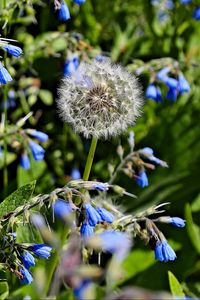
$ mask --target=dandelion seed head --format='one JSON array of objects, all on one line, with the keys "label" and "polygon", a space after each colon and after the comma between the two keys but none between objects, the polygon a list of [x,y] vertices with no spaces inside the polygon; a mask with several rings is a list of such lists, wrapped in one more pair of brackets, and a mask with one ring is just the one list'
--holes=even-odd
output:
[{"label": "dandelion seed head", "polygon": [[133,76],[125,69],[119,65],[115,65],[110,62],[111,61],[107,59],[100,62],[95,60],[91,63],[82,62],[74,75],[70,77],[65,77],[62,81],[59,90],[59,95],[57,103],[60,115],[63,120],[71,125],[76,132],[82,134],[87,138],[93,137],[106,139],[110,137],[119,135],[125,131],[129,125],[133,125],[136,119],[140,114],[143,101],[141,95],[141,91],[137,79]]}]

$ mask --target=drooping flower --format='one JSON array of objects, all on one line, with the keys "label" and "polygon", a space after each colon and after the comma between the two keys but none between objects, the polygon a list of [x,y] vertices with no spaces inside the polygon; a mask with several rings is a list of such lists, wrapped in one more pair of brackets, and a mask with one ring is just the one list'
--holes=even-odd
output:
[{"label": "drooping flower", "polygon": [[4,46],[1,48],[13,56],[17,57],[21,56],[23,52],[21,48],[10,44],[8,44]]},{"label": "drooping flower", "polygon": [[20,266],[19,271],[23,277],[24,278],[20,279],[20,283],[23,284],[31,284],[31,283],[33,280],[33,278],[29,271],[25,268],[21,267]]},{"label": "drooping flower", "polygon": [[27,251],[26,251],[21,255],[21,259],[23,263],[25,268],[28,269],[32,266],[36,265],[35,264],[35,260],[31,253]]},{"label": "drooping flower", "polygon": [[167,99],[170,100],[174,102],[177,100],[178,93],[178,89],[176,88],[169,88],[169,89],[166,96]]},{"label": "drooping flower", "polygon": [[45,244],[35,244],[30,246],[29,245],[28,250],[31,251],[37,256],[41,258],[42,258],[46,259],[50,257],[51,253],[50,252],[52,251],[52,247],[49,246]]},{"label": "drooping flower", "polygon": [[114,216],[111,214],[113,213],[111,213],[104,208],[102,207],[97,207],[96,210],[99,214],[101,217],[102,221],[107,221],[105,222],[112,223],[114,220]]},{"label": "drooping flower", "polygon": [[70,215],[73,211],[73,210],[69,202],[67,201],[63,201],[65,200],[58,199],[58,201],[57,199],[53,205],[53,209],[55,214],[58,218],[64,219]]},{"label": "drooping flower", "polygon": [[37,160],[42,160],[44,157],[45,150],[38,144],[32,141],[29,142],[29,143],[32,154],[34,159]]},{"label": "drooping flower", "polygon": [[75,288],[73,290],[74,295],[76,300],[85,300],[87,296],[87,290],[92,284],[91,280],[87,279],[85,279],[81,281],[79,285]]},{"label": "drooping flower", "polygon": [[83,4],[83,2],[84,4],[86,0],[73,0],[74,2],[75,3],[79,5]]},{"label": "drooping flower", "polygon": [[58,12],[58,17],[60,21],[68,21],[66,20],[70,19],[70,14],[69,9],[65,1],[63,0],[61,1],[61,5],[60,8]]},{"label": "drooping flower", "polygon": [[159,165],[163,167],[168,167],[167,163],[166,162],[161,160],[153,155],[153,149],[149,147],[146,147],[142,149],[138,152],[141,154],[146,158],[151,161],[154,162]]},{"label": "drooping flower", "polygon": [[194,11],[193,14],[193,18],[196,20],[200,20],[200,6],[197,6]]},{"label": "drooping flower", "polygon": [[164,81],[164,79],[168,76],[166,75],[170,72],[170,68],[169,67],[165,67],[161,69],[157,74],[157,79],[163,81]]},{"label": "drooping flower", "polygon": [[146,98],[148,98],[154,100],[155,102],[159,102],[158,103],[163,101],[161,92],[159,87],[157,87],[153,84],[149,84],[147,88],[146,94]]},{"label": "drooping flower", "polygon": [[87,220],[90,226],[94,226],[98,223],[102,221],[100,214],[96,211],[96,210],[90,203],[86,203],[84,206],[86,213]]},{"label": "drooping flower", "polygon": [[0,63],[0,84],[6,84],[6,83],[11,81],[13,80],[11,76],[6,69],[6,68],[3,67],[2,63]]},{"label": "drooping flower", "polygon": [[47,134],[43,132],[35,130],[36,129],[27,129],[27,133],[32,136],[39,140],[40,142],[44,142],[48,140],[48,138],[49,138]]},{"label": "drooping flower", "polygon": [[155,252],[155,258],[160,261],[166,261],[164,262],[172,261],[176,259],[176,255],[174,251],[168,243],[167,240],[163,240],[161,243],[160,241],[156,243]]},{"label": "drooping flower", "polygon": [[81,226],[80,231],[81,236],[84,238],[90,237],[90,236],[94,235],[94,231],[93,227],[88,224],[89,223],[84,222]]},{"label": "drooping flower", "polygon": [[180,227],[184,227],[185,225],[185,220],[181,219],[183,218],[175,217],[170,217],[168,223],[172,224],[173,226]]},{"label": "drooping flower", "polygon": [[78,54],[73,54],[71,55],[70,55],[68,59],[66,61],[64,65],[64,69],[63,72],[64,76],[71,76],[75,73],[78,68],[79,64],[79,59],[77,55]]},{"label": "drooping flower", "polygon": [[80,172],[78,168],[76,168],[72,169],[72,172],[70,173],[70,177],[74,180],[80,179],[81,177],[81,176]]},{"label": "drooping flower", "polygon": [[179,76],[178,80],[179,88],[179,92],[182,93],[186,93],[190,92],[190,86],[188,82],[185,77],[184,77],[182,73],[180,73]]},{"label": "drooping flower", "polygon": [[25,153],[23,153],[20,158],[20,166],[24,169],[26,170],[30,169],[30,161],[28,155]]},{"label": "drooping flower", "polygon": [[143,188],[147,186],[148,186],[148,178],[145,171],[143,170],[139,172],[136,178],[136,182],[138,185],[139,186]]},{"label": "drooping flower", "polygon": [[81,133],[87,138],[91,137],[102,138],[106,138],[120,134],[126,130],[128,126],[133,124],[136,118],[140,114],[140,110],[142,103],[140,89],[136,78],[132,76],[123,68],[117,65],[112,65],[109,60],[100,61],[95,60],[91,63],[81,63],[78,70],[79,76],[65,77],[62,81],[59,91],[58,107],[63,120],[72,125],[72,126],[76,132]]}]

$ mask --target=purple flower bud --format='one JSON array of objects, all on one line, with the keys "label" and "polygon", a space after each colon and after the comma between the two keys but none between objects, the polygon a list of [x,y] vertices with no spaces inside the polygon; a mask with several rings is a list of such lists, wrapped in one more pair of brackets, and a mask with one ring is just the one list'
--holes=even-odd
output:
[{"label": "purple flower bud", "polygon": [[13,45],[8,44],[8,45],[3,46],[2,48],[6,51],[13,56],[18,57],[22,55],[22,53],[23,53],[21,48]]},{"label": "purple flower bud", "polygon": [[107,191],[109,188],[107,183],[103,183],[99,182],[98,183],[94,183],[93,186],[93,188],[99,191]]},{"label": "purple flower bud", "polygon": [[58,13],[58,17],[60,21],[68,21],[66,20],[70,19],[70,14],[69,9],[67,5],[64,0],[61,2],[61,6]]},{"label": "purple flower bud", "polygon": [[26,269],[29,269],[30,267],[35,265],[35,260],[31,253],[30,253],[27,251],[26,251],[21,255],[21,259]]},{"label": "purple flower bud", "polygon": [[40,131],[29,129],[31,130],[27,130],[28,134],[29,134],[37,139],[41,142],[43,142],[47,141],[49,137],[48,136],[47,134]]},{"label": "purple flower bud", "polygon": [[30,147],[33,157],[36,161],[38,160],[42,160],[44,157],[45,150],[38,144],[32,141],[29,142]]},{"label": "purple flower bud", "polygon": [[158,260],[168,262],[168,261],[172,261],[176,259],[176,255],[174,251],[168,243],[167,240],[163,240],[162,242],[158,242],[156,243],[155,254],[155,258]]},{"label": "purple flower bud", "polygon": [[6,84],[6,83],[11,81],[13,80],[9,73],[8,72],[3,66],[0,62],[0,84]]},{"label": "purple flower bud", "polygon": [[81,227],[80,229],[80,233],[83,238],[86,238],[91,236],[94,235],[94,231],[93,227],[88,224],[85,222],[84,222]]},{"label": "purple flower bud", "polygon": [[20,161],[20,166],[25,169],[28,170],[26,169],[30,169],[30,161],[28,155],[25,153],[24,152],[21,156]]},{"label": "purple flower bud", "polygon": [[143,169],[142,172],[141,170],[136,178],[136,182],[138,185],[139,186],[143,188],[147,186],[148,186],[148,178],[145,171]]},{"label": "purple flower bud", "polygon": [[114,216],[108,211],[104,208],[100,207],[97,207],[96,210],[99,214],[101,217],[102,221],[109,222],[107,223],[112,223],[114,220]]},{"label": "purple flower bud", "polygon": [[23,277],[24,278],[20,279],[20,283],[23,284],[31,284],[32,280],[33,282],[33,278],[32,276],[26,268],[21,267],[20,266],[19,271]]},{"label": "purple flower bud", "polygon": [[29,245],[28,250],[31,251],[37,256],[41,258],[42,258],[46,259],[50,257],[51,254],[50,253],[52,250],[53,249],[49,246],[45,244],[35,244],[30,246]]},{"label": "purple flower bud", "polygon": [[94,226],[98,223],[102,221],[101,217],[94,207],[89,203],[88,203],[84,205],[86,213],[87,220],[90,226]]}]

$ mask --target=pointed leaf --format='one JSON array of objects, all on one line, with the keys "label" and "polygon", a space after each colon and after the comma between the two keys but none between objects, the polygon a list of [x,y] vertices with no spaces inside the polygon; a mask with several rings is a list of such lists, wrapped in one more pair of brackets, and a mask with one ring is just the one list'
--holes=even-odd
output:
[{"label": "pointed leaf", "polygon": [[170,288],[171,292],[173,296],[177,296],[184,297],[185,295],[184,293],[181,285],[177,279],[172,272],[168,271],[168,276]]},{"label": "pointed leaf", "polygon": [[198,227],[193,221],[191,210],[190,204],[188,203],[185,208],[185,216],[187,224],[186,229],[187,227],[188,234],[193,245],[197,252],[200,254],[200,231]]}]

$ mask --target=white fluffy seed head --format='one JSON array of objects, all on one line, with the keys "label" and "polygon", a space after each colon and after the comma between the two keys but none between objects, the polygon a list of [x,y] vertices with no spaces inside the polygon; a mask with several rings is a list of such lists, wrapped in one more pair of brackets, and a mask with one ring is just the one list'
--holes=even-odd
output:
[{"label": "white fluffy seed head", "polygon": [[77,132],[82,134],[87,138],[93,137],[106,139],[110,137],[119,135],[125,131],[129,125],[133,125],[136,119],[140,114],[140,109],[143,102],[141,95],[141,91],[137,79],[133,76],[125,69],[119,65],[115,65],[110,62],[110,60],[105,60],[101,62],[95,61],[91,63],[82,62],[79,67],[77,72],[71,77],[67,77],[63,78],[58,92],[59,96],[57,102],[60,115],[64,121],[72,125],[73,129]]}]

